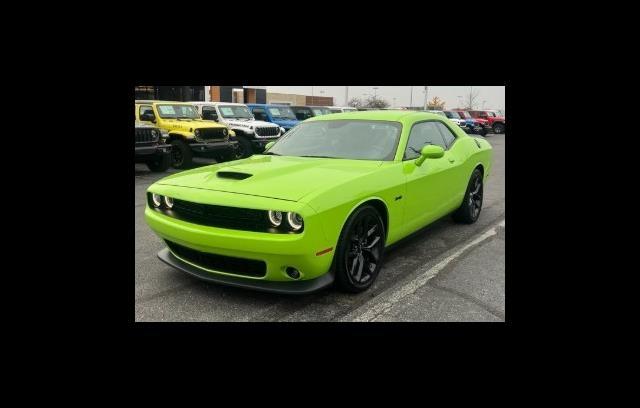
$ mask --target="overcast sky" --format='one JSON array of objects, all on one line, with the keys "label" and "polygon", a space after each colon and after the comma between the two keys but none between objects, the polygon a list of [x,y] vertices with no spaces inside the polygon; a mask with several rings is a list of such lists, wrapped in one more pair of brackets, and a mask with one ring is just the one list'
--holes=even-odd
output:
[{"label": "overcast sky", "polygon": [[[345,86],[267,86],[267,91],[271,92],[310,95],[321,96],[334,96],[334,106],[345,106]],[[429,101],[436,95],[446,102],[445,108],[450,109],[458,107],[470,92],[470,86],[429,86],[428,91]],[[482,107],[485,100],[484,109],[505,109],[505,86],[474,86],[473,91],[479,90],[478,100],[478,108]],[[410,105],[411,91],[411,86],[379,86],[375,93],[388,101],[391,106],[394,106],[394,97],[396,107]],[[348,86],[348,99],[355,97],[366,99],[365,94],[374,94],[373,86],[369,87],[363,86]],[[413,106],[424,106],[424,86],[413,86]],[[463,98],[459,103],[458,95]]]}]

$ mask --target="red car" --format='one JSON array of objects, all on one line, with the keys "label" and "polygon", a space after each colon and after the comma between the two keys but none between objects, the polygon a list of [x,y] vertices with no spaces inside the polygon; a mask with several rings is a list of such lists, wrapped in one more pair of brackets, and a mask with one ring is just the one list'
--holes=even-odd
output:
[{"label": "red car", "polygon": [[479,119],[483,119],[488,120],[488,124],[492,129],[494,133],[499,134],[505,132],[505,118],[495,111],[491,110],[472,110],[468,113],[474,118]]},{"label": "red car", "polygon": [[459,109],[453,109],[458,113],[460,117],[466,121],[468,126],[474,129],[474,133],[481,134],[479,135],[484,136],[492,131],[492,129],[489,125],[489,121],[485,119],[472,117],[469,112]]}]

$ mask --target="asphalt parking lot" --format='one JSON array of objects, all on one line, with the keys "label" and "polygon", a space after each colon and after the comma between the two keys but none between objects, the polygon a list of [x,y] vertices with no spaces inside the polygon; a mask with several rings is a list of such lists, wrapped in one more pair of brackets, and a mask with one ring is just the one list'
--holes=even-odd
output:
[{"label": "asphalt parking lot", "polygon": [[447,217],[411,236],[386,252],[383,267],[375,283],[369,290],[357,295],[342,293],[331,287],[314,294],[296,297],[257,292],[202,282],[161,262],[155,254],[166,246],[144,222],[145,192],[148,185],[176,170],[160,173],[152,173],[143,165],[137,163],[135,173],[135,321],[505,321],[505,205],[504,148],[505,134],[486,136],[494,149],[494,162],[492,174],[484,188],[484,202],[479,220],[473,225],[459,225]]}]

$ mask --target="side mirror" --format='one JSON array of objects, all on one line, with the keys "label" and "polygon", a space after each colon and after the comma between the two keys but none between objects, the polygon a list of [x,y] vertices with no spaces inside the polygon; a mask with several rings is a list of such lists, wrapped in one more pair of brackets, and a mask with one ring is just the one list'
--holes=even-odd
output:
[{"label": "side mirror", "polygon": [[153,113],[145,112],[140,117],[142,121],[146,121],[155,122],[155,116]]},{"label": "side mirror", "polygon": [[418,167],[422,165],[426,159],[433,159],[440,158],[444,156],[444,150],[441,146],[433,145],[425,145],[421,150],[421,156],[416,159],[415,163]]},{"label": "side mirror", "polygon": [[275,141],[272,141],[268,143],[265,146],[265,152],[269,150],[275,143]]}]

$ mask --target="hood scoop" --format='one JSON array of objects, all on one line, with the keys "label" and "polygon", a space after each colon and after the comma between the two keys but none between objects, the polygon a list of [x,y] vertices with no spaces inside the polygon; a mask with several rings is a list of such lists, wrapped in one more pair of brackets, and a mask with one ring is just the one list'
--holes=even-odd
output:
[{"label": "hood scoop", "polygon": [[252,174],[238,172],[228,171],[219,171],[216,173],[218,178],[229,179],[242,180],[248,178],[252,176]]}]

